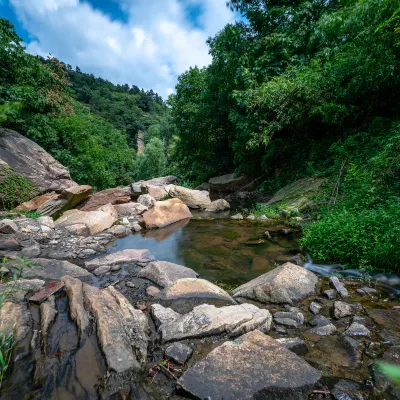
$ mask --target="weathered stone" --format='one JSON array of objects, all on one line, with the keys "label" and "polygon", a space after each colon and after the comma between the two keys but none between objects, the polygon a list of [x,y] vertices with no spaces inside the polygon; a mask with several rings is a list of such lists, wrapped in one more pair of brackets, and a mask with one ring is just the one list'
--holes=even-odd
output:
[{"label": "weathered stone", "polygon": [[40,321],[42,334],[45,344],[47,344],[47,339],[49,334],[50,328],[56,317],[57,313],[54,296],[50,296],[47,300],[40,305]]},{"label": "weathered stone", "polygon": [[352,363],[353,368],[354,368],[358,367],[361,363],[362,359],[362,352],[363,346],[360,342],[350,337],[346,336],[344,337],[343,338],[343,343],[350,357],[351,357]]},{"label": "weathered stone", "polygon": [[304,317],[302,313],[298,312],[276,312],[274,315],[274,322],[278,324],[296,328],[304,323]]},{"label": "weathered stone", "polygon": [[237,336],[250,331],[256,329],[266,332],[270,330],[272,318],[268,310],[261,309],[251,304],[246,304],[216,308],[215,306],[205,304],[197,306],[190,312],[186,314],[180,314],[175,312],[169,308],[165,308],[158,304],[153,304],[151,307],[152,314],[158,323],[163,342],[215,335],[228,334],[231,336]]},{"label": "weathered stone", "polygon": [[228,193],[236,191],[241,189],[249,183],[249,179],[245,176],[237,176],[233,173],[231,174],[227,174],[222,176],[216,177],[209,179],[210,190],[213,191]]},{"label": "weathered stone", "polygon": [[48,284],[43,288],[41,289],[28,299],[32,302],[40,304],[40,303],[44,302],[48,298],[60,290],[64,287],[64,283],[62,282],[53,281]]},{"label": "weathered stone", "polygon": [[[380,392],[388,392],[392,395],[394,399],[400,398],[400,389],[399,385],[397,385],[395,380],[389,380],[386,374],[383,373],[381,369],[381,363],[389,364],[398,367],[400,366],[400,346],[391,346],[383,355],[379,360],[372,365],[372,369],[375,386]],[[387,396],[382,396],[382,398],[387,398]]]},{"label": "weathered stone", "polygon": [[184,202],[189,208],[196,209],[204,209],[211,206],[211,202],[209,192],[205,191],[196,190],[174,185],[169,186],[169,195],[172,197],[178,198]]},{"label": "weathered stone", "polygon": [[311,328],[308,332],[321,336],[325,336],[334,334],[336,332],[337,328],[331,323],[329,323],[329,324],[321,326],[317,326],[313,328]]},{"label": "weathered stone", "polygon": [[358,337],[370,337],[371,335],[370,331],[368,328],[361,324],[357,322],[353,322],[350,326],[344,333],[345,336]]},{"label": "weathered stone", "polygon": [[148,184],[145,189],[148,193],[151,196],[158,201],[166,198],[169,196],[165,186],[159,186]]},{"label": "weathered stone", "polygon": [[127,189],[121,188],[111,188],[96,193],[89,197],[80,208],[81,211],[94,211],[107,204],[119,205],[131,202],[131,197],[130,193]]},{"label": "weathered stone", "polygon": [[51,217],[47,216],[43,216],[39,218],[37,220],[40,225],[48,227],[53,229],[55,228],[55,224],[53,219]]},{"label": "weathered stone", "polygon": [[43,204],[50,200],[54,199],[58,197],[57,193],[53,191],[54,192],[47,193],[37,196],[31,200],[23,203],[16,207],[16,210],[21,211],[29,212],[30,211],[35,211],[39,209]]},{"label": "weathered stone", "polygon": [[0,158],[16,171],[16,172],[24,177],[41,192],[51,191],[55,191],[59,192],[71,186],[76,186],[76,183],[71,180],[69,172],[67,168],[63,166],[42,148],[31,140],[11,130],[5,129],[0,129]]},{"label": "weathered stone", "polygon": [[128,249],[113,253],[85,262],[85,267],[88,271],[92,271],[102,266],[106,265],[111,267],[113,265],[128,264],[145,263],[149,262],[154,261],[154,257],[152,255],[148,250],[144,249]]},{"label": "weathered stone", "polygon": [[111,266],[109,265],[102,265],[94,270],[93,273],[94,275],[99,276],[109,272],[111,270]]},{"label": "weathered stone", "polygon": [[185,373],[178,381],[178,386],[187,393],[199,399],[230,399],[251,400],[261,398],[270,400],[293,399],[306,399],[311,392],[315,383],[320,379],[321,373],[309,365],[301,358],[270,337],[258,331],[252,331],[231,342],[226,342],[212,351],[202,360],[197,363]]},{"label": "weathered stone", "polygon": [[338,278],[334,276],[329,279],[329,281],[331,285],[340,295],[341,297],[345,298],[349,296],[349,294],[347,290],[344,286],[339,280]]},{"label": "weathered stone", "polygon": [[18,240],[12,237],[5,237],[6,235],[2,236],[0,236],[0,250],[9,251],[17,251],[21,250],[22,247],[18,241]]},{"label": "weathered stone", "polygon": [[101,290],[83,283],[84,299],[88,309],[95,318],[97,326],[98,337],[101,348],[106,360],[108,368],[118,373],[121,373],[132,370],[138,372],[142,369],[146,361],[150,329],[146,315],[141,311],[133,308],[126,298],[111,286]]},{"label": "weathered stone", "polygon": [[266,303],[270,302],[275,303],[283,303],[292,304],[297,301],[301,300],[308,296],[315,294],[318,281],[317,276],[309,270],[290,263],[286,263],[263,275],[245,284],[240,286],[232,291],[234,297],[242,297]]},{"label": "weathered stone", "polygon": [[235,220],[243,220],[244,218],[242,214],[238,213],[239,214],[236,214],[230,217],[230,219]]},{"label": "weathered stone", "polygon": [[326,297],[330,300],[336,299],[337,295],[337,291],[334,289],[327,289],[329,290],[325,290],[324,293],[325,297]]},{"label": "weathered stone", "polygon": [[70,314],[71,319],[76,323],[79,329],[81,334],[87,332],[90,325],[90,319],[89,315],[85,309],[84,304],[83,286],[82,282],[78,279],[67,276],[62,277],[62,281],[65,285],[65,289],[68,295],[69,300]]},{"label": "weathered stone", "polygon": [[327,325],[331,323],[331,321],[322,315],[318,314],[309,321],[309,324],[312,326],[322,326]]},{"label": "weathered stone", "polygon": [[130,234],[130,230],[124,226],[122,225],[114,225],[105,232],[110,233],[118,238],[120,238],[128,236]]},{"label": "weathered stone", "polygon": [[335,399],[340,400],[364,400],[370,398],[370,388],[365,385],[360,384],[356,382],[342,379],[341,378],[334,386],[331,392]]},{"label": "weathered stone", "polygon": [[158,293],[159,295],[160,290],[156,287],[151,285],[146,288],[146,294],[151,297],[153,297],[157,295]]},{"label": "weathered stone", "polygon": [[112,205],[107,205],[102,207],[96,211],[87,211],[74,210],[66,211],[56,222],[56,226],[66,227],[79,224],[80,225],[85,225],[89,231],[90,235],[94,235],[103,231],[109,228],[116,222],[117,218],[117,213]]},{"label": "weathered stone", "polygon": [[69,225],[65,227],[66,230],[73,235],[80,236],[88,236],[90,235],[90,231],[87,225],[86,225],[82,223],[78,223],[78,224]]},{"label": "weathered stone", "polygon": [[180,364],[184,364],[191,356],[193,352],[192,348],[182,343],[178,342],[176,342],[167,347],[165,351],[165,356],[166,358],[174,361],[175,363]]},{"label": "weathered stone", "polygon": [[357,289],[356,292],[361,295],[363,296],[368,295],[372,295],[370,296],[377,295],[377,293],[378,293],[376,289],[368,287],[362,287],[364,288]]},{"label": "weathered stone", "polygon": [[166,302],[171,302],[175,300],[183,301],[192,300],[197,300],[202,303],[217,301],[227,304],[234,304],[235,302],[229,294],[219,287],[206,280],[193,278],[186,278],[177,280],[172,284],[163,289],[157,296],[157,299]]},{"label": "weathered stone", "polygon": [[32,324],[32,318],[27,305],[25,301],[17,304],[10,302],[6,302],[0,309],[0,332],[7,336],[13,332],[14,332],[15,343],[25,339],[31,330]]},{"label": "weathered stone", "polygon": [[119,217],[122,217],[135,216],[139,214],[138,209],[139,203],[133,202],[127,202],[129,203],[122,204],[118,204],[114,206],[117,212]]},{"label": "weathered stone", "polygon": [[18,232],[19,229],[17,224],[13,221],[9,219],[4,219],[0,221],[0,233],[7,234],[12,234]]},{"label": "weathered stone", "polygon": [[297,338],[280,338],[275,340],[279,342],[279,343],[289,350],[297,354],[298,355],[305,355],[307,352],[307,347],[305,341],[301,339],[296,337]]},{"label": "weathered stone", "polygon": [[39,244],[33,244],[35,245],[24,247],[21,251],[21,256],[24,258],[29,259],[34,258],[40,255],[41,253],[41,248]]},{"label": "weathered stone", "polygon": [[189,209],[181,200],[175,198],[163,201],[158,201],[154,207],[143,214],[143,221],[147,228],[161,228],[184,219],[193,217]]},{"label": "weathered stone", "polygon": [[153,207],[156,203],[156,199],[154,199],[151,195],[147,194],[146,194],[139,196],[139,198],[137,200],[138,203],[148,208],[148,209]]},{"label": "weathered stone", "polygon": [[309,307],[310,312],[315,315],[319,313],[323,306],[319,303],[312,301]]},{"label": "weathered stone", "polygon": [[198,274],[191,269],[183,266],[168,262],[164,261],[155,261],[148,264],[140,271],[138,275],[139,277],[148,279],[160,286],[165,287],[171,285],[180,279],[187,278],[197,278]]},{"label": "weathered stone", "polygon": [[129,282],[129,281],[125,283],[126,286],[133,289],[134,288],[136,288],[136,286],[133,282]]},{"label": "weathered stone", "polygon": [[12,281],[6,283],[0,284],[0,295],[6,291],[10,291],[11,286],[12,290],[8,300],[18,303],[24,300],[27,293],[30,292],[34,292],[39,290],[43,287],[45,283],[43,280],[35,279],[26,279],[20,278],[16,282]]},{"label": "weathered stone", "polygon": [[348,304],[342,301],[335,301],[331,309],[331,313],[334,318],[338,319],[346,317],[353,315],[352,307]]},{"label": "weathered stone", "polygon": [[67,261],[56,260],[37,258],[34,262],[34,266],[31,268],[25,270],[24,275],[27,278],[41,278],[49,280],[60,280],[63,276],[68,275],[74,277],[88,277],[93,276],[89,272],[82,268],[78,266]]}]

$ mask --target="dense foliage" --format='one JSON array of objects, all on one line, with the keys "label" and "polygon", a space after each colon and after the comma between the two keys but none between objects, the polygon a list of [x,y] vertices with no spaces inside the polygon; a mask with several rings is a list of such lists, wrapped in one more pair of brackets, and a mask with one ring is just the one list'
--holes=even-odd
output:
[{"label": "dense foliage", "polygon": [[320,220],[307,228],[303,244],[313,256],[325,261],[340,262],[353,266],[361,265],[390,269],[400,268],[400,259],[397,224],[400,191],[400,0],[295,0],[230,0],[229,5],[244,15],[246,21],[228,25],[209,42],[212,64],[204,69],[192,68],[179,77],[176,93],[168,100],[172,107],[172,121],[179,135],[174,151],[182,175],[191,180],[201,180],[222,172],[236,171],[263,178],[262,189],[271,192],[301,177],[313,175],[330,177],[333,188],[321,202],[329,205],[319,211]]}]

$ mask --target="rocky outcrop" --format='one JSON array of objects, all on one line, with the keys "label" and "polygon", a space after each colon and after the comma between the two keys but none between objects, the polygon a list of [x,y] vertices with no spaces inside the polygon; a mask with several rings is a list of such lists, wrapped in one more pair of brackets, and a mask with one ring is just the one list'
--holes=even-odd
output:
[{"label": "rocky outcrop", "polygon": [[143,221],[146,227],[151,229],[154,228],[162,228],[171,224],[187,218],[191,218],[192,215],[188,207],[179,199],[174,198],[168,200],[156,202],[155,206],[151,209],[147,211],[143,214]]},{"label": "rocky outcrop", "polygon": [[6,302],[0,309],[0,332],[6,336],[14,332],[15,338],[15,342],[21,341],[25,339],[31,331],[32,323],[32,317],[25,302],[17,304],[10,302]]},{"label": "rocky outcrop", "polygon": [[181,186],[171,185],[169,188],[168,192],[171,197],[179,198],[181,200],[190,208],[195,209],[204,209],[210,206],[211,204],[210,196],[208,191],[204,191],[189,189]]},{"label": "rocky outcrop", "polygon": [[117,220],[117,213],[114,207],[110,204],[102,207],[96,211],[83,211],[74,209],[65,212],[56,222],[56,226],[64,227],[71,232],[79,236],[83,236],[94,235],[111,227]]},{"label": "rocky outcrop", "polygon": [[224,343],[212,351],[202,360],[197,363],[185,373],[178,381],[178,387],[188,394],[200,399],[238,399],[242,400],[265,399],[273,400],[290,399],[306,399],[321,376],[320,372],[312,367],[301,358],[270,337],[256,330],[248,333],[233,341]]},{"label": "rocky outcrop", "polygon": [[232,291],[233,297],[242,297],[258,301],[264,303],[283,303],[292,304],[309,296],[315,294],[318,281],[317,275],[304,268],[288,262],[281,266],[245,284],[240,286]]},{"label": "rocky outcrop", "polygon": [[231,174],[227,174],[222,176],[216,177],[209,179],[210,191],[228,193],[239,190],[243,189],[247,185],[249,184],[249,180],[245,175],[237,176],[233,173]]},{"label": "rocky outcrop", "polygon": [[177,177],[171,175],[169,176],[156,178],[149,180],[145,181],[141,181],[135,182],[128,186],[127,188],[130,192],[133,199],[137,198],[143,194],[149,194],[157,200],[161,200],[168,196],[168,191],[164,188],[167,186],[175,183],[178,179]]},{"label": "rocky outcrop", "polygon": [[168,262],[164,261],[155,261],[149,263],[139,272],[138,276],[150,280],[163,288],[173,284],[177,281],[181,279],[188,278],[197,278],[198,274],[191,269],[183,266]]},{"label": "rocky outcrop", "polygon": [[58,194],[55,192],[49,192],[51,193],[46,193],[42,195],[37,196],[29,201],[23,203],[16,207],[16,210],[21,211],[26,211],[26,212],[38,210],[43,204],[51,200],[58,198]]},{"label": "rocky outcrop", "polygon": [[163,342],[175,341],[187,338],[195,338],[216,335],[228,334],[231,336],[237,336],[256,329],[266,332],[270,329],[272,318],[268,310],[261,309],[251,304],[246,304],[222,307],[218,308],[212,305],[203,304],[196,307],[190,312],[185,314],[180,314],[169,308],[165,308],[158,304],[152,304],[151,309],[152,315],[159,326],[158,330],[161,334]]},{"label": "rocky outcrop", "polygon": [[108,203],[113,205],[129,203],[131,200],[131,196],[130,191],[125,188],[112,188],[110,189],[104,190],[96,193],[89,197],[79,208],[82,211],[93,211],[97,210]]},{"label": "rocky outcrop", "polygon": [[70,177],[69,170],[57,161],[41,147],[29,139],[12,130],[4,129],[0,129],[0,159],[4,161],[18,173],[28,180],[32,185],[42,192],[51,191],[55,191],[60,192],[65,189],[77,185]]}]

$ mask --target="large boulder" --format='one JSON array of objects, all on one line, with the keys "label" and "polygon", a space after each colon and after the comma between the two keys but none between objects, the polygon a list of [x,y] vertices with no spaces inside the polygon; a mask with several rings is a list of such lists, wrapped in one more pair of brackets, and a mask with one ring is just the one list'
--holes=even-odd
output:
[{"label": "large boulder", "polygon": [[180,186],[172,185],[168,187],[169,195],[172,197],[178,198],[184,202],[189,208],[196,209],[204,209],[210,206],[211,204],[210,196],[208,191],[203,191],[190,189]]},{"label": "large boulder", "polygon": [[153,208],[147,211],[143,215],[143,221],[147,228],[161,228],[184,219],[193,217],[188,207],[180,200],[180,199],[175,198],[163,201],[158,201]]},{"label": "large boulder", "polygon": [[41,147],[29,139],[12,130],[4,129],[0,129],[0,159],[7,163],[11,167],[19,174],[25,178],[35,187],[41,192],[54,191],[60,192],[65,189],[77,185],[71,178],[69,170],[57,161]]},{"label": "large boulder", "polygon": [[167,186],[176,183],[178,179],[177,177],[170,175],[170,176],[155,178],[145,181],[143,180],[130,184],[127,189],[130,191],[132,198],[135,199],[141,195],[147,193],[157,200],[161,200],[168,196],[168,192],[166,189]]},{"label": "large boulder", "polygon": [[72,233],[85,236],[92,235],[102,232],[111,227],[117,221],[117,213],[115,209],[112,205],[106,205],[95,211],[82,211],[74,209],[65,212],[56,222],[56,226],[64,227]]},{"label": "large boulder", "polygon": [[21,211],[29,212],[30,211],[35,211],[39,209],[43,204],[51,200],[58,198],[58,194],[55,191],[47,193],[37,196],[34,198],[28,201],[21,204],[17,207],[16,206],[16,210]]},{"label": "large boulder", "polygon": [[312,367],[304,360],[272,338],[256,330],[246,334],[235,340],[226,342],[213,350],[202,360],[197,363],[185,373],[177,382],[179,388],[194,398],[203,399],[250,400],[257,399],[280,400],[301,400],[306,399],[321,376],[320,372]]},{"label": "large boulder", "polygon": [[220,212],[225,211],[230,209],[230,204],[224,199],[220,199],[213,201],[210,205],[209,204],[205,210],[205,211],[214,212]]},{"label": "large boulder", "polygon": [[151,311],[162,337],[163,342],[175,341],[190,338],[197,338],[209,336],[220,335],[238,336],[251,330],[258,329],[266,332],[270,330],[272,318],[268,310],[261,309],[251,304],[246,304],[222,307],[218,308],[212,305],[203,304],[196,307],[190,312],[185,314],[180,314],[169,308],[165,308],[158,304],[151,305]]},{"label": "large boulder", "polygon": [[233,192],[244,188],[249,182],[249,178],[243,175],[237,176],[233,173],[231,174],[227,174],[222,176],[216,177],[209,179],[210,191],[220,192],[227,193]]},{"label": "large boulder", "polygon": [[292,304],[316,293],[318,279],[316,275],[310,271],[304,268],[288,262],[283,265],[272,270],[247,283],[240,286],[232,291],[233,297],[241,297],[250,299],[265,303],[281,303]]},{"label": "large boulder", "polygon": [[111,204],[114,205],[128,203],[131,201],[131,196],[129,191],[125,188],[111,188],[98,192],[94,194],[85,201],[82,206],[78,207],[82,211],[94,211],[107,204]]}]

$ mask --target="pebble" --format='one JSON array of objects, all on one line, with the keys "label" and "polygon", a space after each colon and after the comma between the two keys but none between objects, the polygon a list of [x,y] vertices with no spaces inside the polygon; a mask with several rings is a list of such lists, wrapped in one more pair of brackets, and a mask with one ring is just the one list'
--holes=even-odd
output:
[{"label": "pebble", "polygon": [[339,319],[353,315],[352,307],[348,304],[342,301],[335,301],[331,309],[331,313],[334,318]]},{"label": "pebble", "polygon": [[176,342],[166,348],[165,353],[166,358],[170,359],[177,363],[178,364],[184,364],[191,356],[193,352],[192,348],[184,344],[179,342]]},{"label": "pebble", "polygon": [[353,322],[350,326],[344,333],[345,336],[350,336],[355,337],[359,336],[364,337],[370,337],[371,335],[370,330],[363,325],[357,322]]},{"label": "pebble", "polygon": [[309,309],[311,313],[315,315],[319,314],[321,309],[322,309],[323,305],[319,303],[313,301],[309,306]]},{"label": "pebble", "polygon": [[128,281],[128,282],[125,283],[126,286],[130,288],[136,288],[136,285],[133,283]]},{"label": "pebble", "polygon": [[324,295],[330,300],[336,299],[337,295],[337,291],[334,289],[329,289],[324,291]]},{"label": "pebble", "polygon": [[364,288],[357,289],[356,292],[362,296],[369,295],[377,295],[377,293],[378,293],[376,289],[368,287],[362,287]]},{"label": "pebble", "polygon": [[151,297],[153,297],[161,291],[156,287],[154,286],[148,286],[146,290],[146,294]]},{"label": "pebble", "polygon": [[309,332],[320,336],[324,336],[331,335],[336,332],[337,328],[331,323],[328,324],[323,326],[317,326],[309,330]]}]

